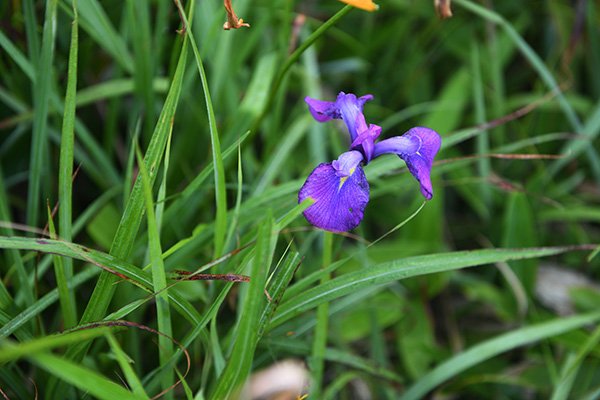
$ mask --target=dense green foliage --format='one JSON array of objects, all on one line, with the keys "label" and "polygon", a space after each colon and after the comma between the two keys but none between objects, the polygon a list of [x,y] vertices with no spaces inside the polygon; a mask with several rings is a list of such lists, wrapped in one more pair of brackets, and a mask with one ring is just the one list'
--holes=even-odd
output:
[{"label": "dense green foliage", "polygon": [[[252,26],[224,32],[225,15],[221,1],[16,0],[0,2],[0,394],[6,398],[63,398],[142,399],[162,394],[167,398],[234,399],[249,375],[282,359],[295,358],[305,362],[313,383],[308,398],[375,399],[418,399],[433,393],[467,398],[532,399],[600,398],[600,290],[592,284],[568,288],[566,277],[548,288],[543,278],[553,271],[576,272],[591,282],[600,280],[600,257],[595,257],[600,239],[600,6],[587,0],[542,2],[453,0],[453,18],[439,20],[432,1],[381,0],[379,10],[370,14],[334,0],[234,0],[235,12]],[[366,167],[372,196],[362,224],[349,235],[331,234],[312,228],[301,215],[309,204],[297,204],[297,191],[314,166],[333,159],[348,147],[342,124],[314,122],[303,100],[305,96],[333,100],[339,91],[376,96],[365,110],[367,120],[383,127],[382,137],[396,136],[417,125],[436,129],[444,140],[432,172],[435,197],[424,205],[416,183],[397,156],[383,156]]]}]

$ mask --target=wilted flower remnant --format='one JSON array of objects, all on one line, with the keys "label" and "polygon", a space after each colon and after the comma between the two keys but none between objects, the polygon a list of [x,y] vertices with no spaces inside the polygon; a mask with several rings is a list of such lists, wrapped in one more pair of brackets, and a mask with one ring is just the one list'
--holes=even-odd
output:
[{"label": "wilted flower remnant", "polygon": [[378,156],[390,153],[396,154],[404,160],[409,170],[419,183],[421,192],[428,201],[433,195],[430,173],[433,160],[440,148],[441,138],[434,130],[423,127],[414,127],[402,135],[376,142],[381,132],[381,127],[373,124],[367,124],[363,112],[363,107],[366,102],[373,99],[373,95],[367,95],[357,98],[354,94],[341,92],[335,102],[321,101],[306,96],[305,100],[313,117],[319,122],[325,122],[334,119],[342,119],[347,127],[351,142],[349,150],[330,163],[322,163],[313,170],[300,190],[298,197],[299,203],[310,197],[314,202],[304,213],[307,220],[316,227],[335,232],[349,231],[357,226],[363,218],[365,208],[369,200],[369,185],[362,167]]},{"label": "wilted flower remnant", "polygon": [[224,6],[226,11],[227,17],[227,21],[224,23],[223,28],[224,30],[237,29],[244,27],[251,27],[247,22],[246,24],[242,18],[238,18],[234,11],[230,0],[224,0]]},{"label": "wilted flower remnant", "polygon": [[438,15],[441,19],[446,19],[452,17],[451,2],[451,0],[434,0],[434,6]]}]

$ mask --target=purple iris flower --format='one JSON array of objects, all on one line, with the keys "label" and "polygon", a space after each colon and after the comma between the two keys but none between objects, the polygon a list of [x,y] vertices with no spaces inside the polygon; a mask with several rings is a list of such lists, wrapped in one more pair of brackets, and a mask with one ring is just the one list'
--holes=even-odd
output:
[{"label": "purple iris flower", "polygon": [[322,101],[306,97],[305,100],[313,117],[319,122],[325,122],[331,119],[342,119],[348,127],[351,141],[354,141],[358,135],[358,130],[362,131],[366,126],[365,118],[362,111],[365,103],[373,99],[373,96],[369,94],[358,98],[353,94],[348,94],[340,92],[335,102]]},{"label": "purple iris flower", "polygon": [[366,95],[358,98],[354,95],[341,92],[334,103],[305,97],[310,111],[316,121],[323,122],[333,119],[342,119],[348,128],[351,141],[350,150],[340,155],[338,159],[330,163],[322,163],[313,170],[300,190],[298,196],[299,203],[310,197],[314,202],[304,213],[307,220],[316,227],[335,232],[348,231],[355,228],[363,220],[364,211],[369,200],[369,185],[362,167],[378,156],[390,153],[396,154],[404,160],[409,170],[419,183],[421,192],[428,201],[434,196],[430,176],[431,167],[435,156],[440,149],[441,139],[437,133],[429,128],[419,127],[412,128],[401,136],[394,137],[376,142],[381,132],[381,127],[366,122],[363,112],[365,102],[373,99],[373,95]]}]

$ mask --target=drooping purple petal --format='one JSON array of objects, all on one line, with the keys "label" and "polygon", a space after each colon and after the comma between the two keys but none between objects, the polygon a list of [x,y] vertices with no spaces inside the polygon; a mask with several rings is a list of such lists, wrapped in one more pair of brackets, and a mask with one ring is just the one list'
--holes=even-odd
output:
[{"label": "drooping purple petal", "polygon": [[373,157],[374,151],[375,141],[379,136],[382,130],[380,126],[372,124],[370,124],[368,128],[359,133],[355,140],[354,140],[349,148],[353,149],[362,147],[362,150],[365,156],[366,163],[369,163]]},{"label": "drooping purple petal", "polygon": [[401,136],[390,138],[375,144],[374,157],[389,153],[394,153],[404,160],[411,174],[416,178],[420,185],[421,192],[425,198],[430,199],[434,196],[430,177],[430,173],[434,157],[440,149],[441,143],[441,138],[436,132],[428,128],[420,127],[416,127],[411,129]]},{"label": "drooping purple petal", "polygon": [[339,110],[339,108],[335,102],[331,102],[314,99],[307,96],[305,100],[313,117],[319,122],[325,122],[331,119],[340,119],[341,117]]},{"label": "drooping purple petal", "polygon": [[344,232],[354,229],[363,219],[364,211],[369,199],[369,185],[360,163],[363,156],[357,151],[343,153],[335,162],[321,164],[313,170],[300,190],[298,196],[299,203],[308,198],[314,199],[314,203],[303,213],[306,219],[313,225],[319,228],[335,232]]},{"label": "drooping purple petal", "polygon": [[309,110],[315,119],[320,122],[324,122],[333,119],[342,119],[345,123],[348,129],[352,142],[356,139],[358,132],[367,129],[367,125],[363,113],[363,107],[366,102],[372,100],[373,96],[369,94],[358,98],[353,94],[347,94],[340,91],[335,102],[331,102],[314,99],[306,96],[305,101],[309,105]]}]

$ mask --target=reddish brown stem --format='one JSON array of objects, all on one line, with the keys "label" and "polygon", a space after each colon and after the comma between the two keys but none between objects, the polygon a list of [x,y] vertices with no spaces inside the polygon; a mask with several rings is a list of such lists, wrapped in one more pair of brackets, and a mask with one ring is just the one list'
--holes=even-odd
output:
[{"label": "reddish brown stem", "polygon": [[250,277],[245,275],[231,274],[232,273],[225,274],[194,274],[188,271],[176,270],[175,272],[180,276],[176,279],[183,280],[190,280],[188,281],[197,280],[220,280],[232,282],[250,282]]}]

